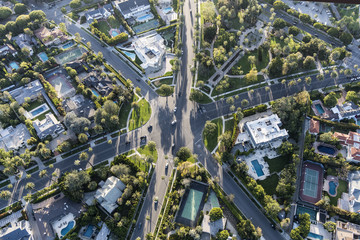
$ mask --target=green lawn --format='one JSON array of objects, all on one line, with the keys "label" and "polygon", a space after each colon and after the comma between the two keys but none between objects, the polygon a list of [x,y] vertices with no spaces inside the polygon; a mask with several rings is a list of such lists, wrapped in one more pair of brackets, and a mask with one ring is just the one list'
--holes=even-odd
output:
[{"label": "green lawn", "polygon": [[264,157],[264,159],[269,165],[269,169],[271,175],[274,172],[280,172],[285,166],[285,165],[289,163],[289,158],[282,156],[278,156],[278,157],[271,159]]},{"label": "green lawn", "polygon": [[[264,68],[269,64],[269,55],[268,51],[261,51],[262,59],[262,61],[259,61],[258,54],[259,56],[259,49],[257,49],[250,52],[249,52],[242,57],[232,69],[232,70],[237,68],[240,67],[243,72],[244,76],[246,74],[254,67],[259,71]],[[256,62],[255,64],[250,64],[249,60],[248,62],[248,57],[250,56],[255,56]]]},{"label": "green lawn", "polygon": [[37,99],[38,100],[36,100],[32,102],[30,102],[28,107],[24,107],[25,110],[28,111],[29,111],[43,104],[44,102],[45,101],[41,101]]},{"label": "green lawn", "polygon": [[259,180],[257,181],[264,189],[266,193],[267,194],[272,196],[272,195],[276,194],[276,188],[278,184],[279,178],[277,174],[272,174],[272,175],[268,177],[264,180]]},{"label": "green lawn", "polygon": [[122,106],[120,111],[119,118],[120,129],[125,128],[126,128],[127,124],[127,120],[131,109],[131,104],[129,103],[127,103]]},{"label": "green lawn", "polygon": [[145,99],[141,99],[138,103],[139,105],[139,109],[137,110],[133,109],[130,119],[129,125],[129,129],[130,131],[135,129],[141,126],[147,122],[150,118],[151,114],[151,109],[150,105]]},{"label": "green lawn", "polygon": [[119,28],[121,23],[115,18],[113,21],[109,20],[110,19],[107,20],[111,28],[119,29],[117,28]]},{"label": "green lawn", "polygon": [[158,158],[158,154],[156,148],[154,151],[150,151],[150,150],[146,144],[145,146],[143,146],[137,149],[137,150],[140,154],[145,156],[148,157],[150,156],[153,157],[154,161],[155,164]]},{"label": "green lawn", "polygon": [[222,123],[222,118],[218,118],[211,121],[217,125],[217,132],[216,136],[211,136],[205,137],[203,134],[203,140],[206,148],[211,152],[216,146],[218,142],[218,138],[222,133],[223,124]]},{"label": "green lawn", "polygon": [[227,131],[231,131],[231,132],[233,131],[234,123],[234,119],[232,118],[233,119],[226,120],[225,123],[225,132]]},{"label": "green lawn", "polygon": [[336,206],[337,206],[337,202],[338,200],[341,196],[343,192],[348,192],[348,182],[343,180],[339,180],[339,185],[337,189],[337,193],[336,197],[333,197],[329,196],[331,205]]},{"label": "green lawn", "polygon": [[99,21],[98,24],[98,28],[101,32],[105,33],[108,37],[111,37],[109,33],[110,29],[110,28],[107,21]]},{"label": "green lawn", "polygon": [[163,84],[171,85],[173,80],[173,77],[168,77],[170,78],[167,78],[155,81],[152,83],[157,87],[159,87]]},{"label": "green lawn", "polygon": [[[229,81],[230,83],[228,88],[216,89],[216,86],[212,93],[211,96],[215,96],[223,93],[241,88],[258,83],[262,82],[264,79],[265,78],[261,75],[258,75],[258,80],[255,82],[249,82],[244,78],[229,78]],[[219,82],[219,84],[217,86],[221,84],[221,82]]]}]

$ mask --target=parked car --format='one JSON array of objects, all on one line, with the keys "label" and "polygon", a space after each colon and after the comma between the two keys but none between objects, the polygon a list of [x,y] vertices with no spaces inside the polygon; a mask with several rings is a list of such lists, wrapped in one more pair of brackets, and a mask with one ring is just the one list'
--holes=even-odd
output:
[{"label": "parked car", "polygon": [[173,120],[175,121],[172,121],[171,125],[175,125],[177,121],[178,120]]}]

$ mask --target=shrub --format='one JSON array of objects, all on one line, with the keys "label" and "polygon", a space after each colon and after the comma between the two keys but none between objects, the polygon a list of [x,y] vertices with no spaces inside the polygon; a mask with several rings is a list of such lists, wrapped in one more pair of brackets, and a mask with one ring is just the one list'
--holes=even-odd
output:
[{"label": "shrub", "polygon": [[81,0],[72,0],[69,5],[70,5],[71,8],[76,9],[74,8],[79,8],[81,5]]},{"label": "shrub", "polygon": [[223,212],[221,208],[217,207],[213,208],[212,208],[209,214],[210,218],[211,221],[215,221],[221,219],[223,216]]}]

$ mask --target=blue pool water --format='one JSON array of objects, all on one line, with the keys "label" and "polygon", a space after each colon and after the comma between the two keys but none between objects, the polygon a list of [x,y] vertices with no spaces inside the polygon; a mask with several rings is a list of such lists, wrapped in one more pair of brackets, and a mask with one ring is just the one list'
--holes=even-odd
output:
[{"label": "blue pool water", "polygon": [[111,33],[112,37],[115,37],[120,34],[115,30],[112,30]]},{"label": "blue pool water", "polygon": [[197,213],[199,209],[204,192],[193,189],[190,189],[189,193],[187,197],[185,205],[181,215],[181,217],[194,221],[197,215]]},{"label": "blue pool water", "polygon": [[310,232],[307,237],[310,237],[316,239],[323,240],[323,236]]},{"label": "blue pool water", "polygon": [[12,62],[9,64],[11,68],[16,70],[20,67],[19,66],[16,62]]},{"label": "blue pool water", "polygon": [[338,184],[333,181],[329,181],[329,193],[334,196],[335,194],[336,196],[336,189]]},{"label": "blue pool water", "polygon": [[100,95],[96,90],[92,89],[91,90],[96,97],[99,97]]},{"label": "blue pool water", "polygon": [[94,226],[93,225],[89,225],[86,230],[84,234],[82,235],[89,238],[93,235],[92,234],[94,229]]},{"label": "blue pool water", "polygon": [[331,155],[335,155],[333,154],[337,151],[332,147],[324,146],[323,145],[320,145],[317,147],[318,151],[319,151],[323,153],[324,153]]},{"label": "blue pool water", "polygon": [[254,160],[250,162],[252,163],[252,164],[255,169],[256,173],[257,173],[258,177],[260,177],[264,175],[264,173],[261,166],[258,161],[259,160]]},{"label": "blue pool water", "polygon": [[132,59],[134,62],[136,58],[136,57],[135,53],[124,51],[123,51],[125,55],[126,55]]},{"label": "blue pool water", "polygon": [[75,42],[71,41],[67,43],[62,46],[63,49],[66,49],[71,47],[75,44],[73,43]]},{"label": "blue pool water", "polygon": [[165,14],[172,11],[173,10],[172,7],[166,7],[168,8],[164,8],[163,11]]},{"label": "blue pool water", "polygon": [[33,114],[31,115],[34,116],[35,116],[47,110],[48,109],[44,106],[40,106],[42,107],[37,108],[29,113]]},{"label": "blue pool water", "polygon": [[325,112],[321,105],[322,104],[315,104],[315,106],[320,115],[324,113]]},{"label": "blue pool water", "polygon": [[44,62],[46,62],[48,59],[48,57],[46,53],[44,52],[42,52],[38,54],[39,58]]},{"label": "blue pool water", "polygon": [[147,15],[144,15],[140,17],[137,18],[137,21],[142,22],[149,20],[153,18],[153,16],[149,14],[145,14]]},{"label": "blue pool water", "polygon": [[61,235],[64,236],[74,227],[75,223],[74,221],[70,221],[66,227],[61,230]]}]

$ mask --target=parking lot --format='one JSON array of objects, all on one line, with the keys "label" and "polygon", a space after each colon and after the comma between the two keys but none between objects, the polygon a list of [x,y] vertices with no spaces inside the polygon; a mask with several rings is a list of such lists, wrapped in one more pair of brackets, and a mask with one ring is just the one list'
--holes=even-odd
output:
[{"label": "parking lot", "polygon": [[[333,25],[330,20],[331,17],[333,17],[330,11],[327,6],[323,3],[317,2],[295,2],[291,0],[283,0],[283,2],[287,4],[289,7],[298,11],[301,13],[305,13],[309,15],[314,19],[318,21],[323,24],[330,26],[334,26]],[[317,15],[317,17],[314,16]]]}]

